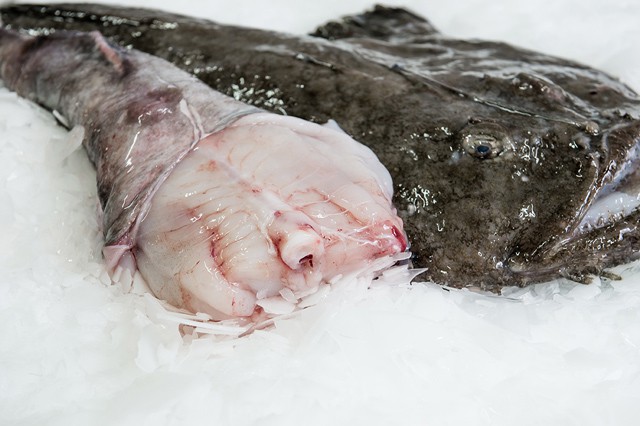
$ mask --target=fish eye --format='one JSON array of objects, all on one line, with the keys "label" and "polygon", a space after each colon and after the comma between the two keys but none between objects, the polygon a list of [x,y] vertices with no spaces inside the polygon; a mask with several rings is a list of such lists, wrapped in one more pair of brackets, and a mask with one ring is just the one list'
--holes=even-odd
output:
[{"label": "fish eye", "polygon": [[490,135],[479,133],[470,133],[463,136],[462,145],[466,152],[474,157],[481,159],[487,159],[494,158],[502,152],[503,148],[502,140]]},{"label": "fish eye", "polygon": [[487,145],[478,145],[476,148],[476,152],[481,155],[485,155],[489,153],[491,149],[491,147]]}]

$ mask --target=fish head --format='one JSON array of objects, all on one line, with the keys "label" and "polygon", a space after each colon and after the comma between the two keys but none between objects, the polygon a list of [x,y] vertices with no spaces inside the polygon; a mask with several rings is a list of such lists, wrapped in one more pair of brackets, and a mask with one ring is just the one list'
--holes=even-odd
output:
[{"label": "fish head", "polygon": [[[578,277],[603,269],[603,256],[612,254],[587,243],[600,240],[608,229],[636,209],[639,191],[635,186],[640,123],[630,119],[625,123],[607,128],[591,121],[575,123],[569,120],[505,110],[491,106],[462,99],[444,106],[434,125],[414,132],[404,145],[406,179],[396,179],[398,186],[395,202],[410,232],[409,238],[421,256],[414,262],[429,269],[426,275],[429,279],[456,287],[474,287],[496,291],[505,286],[548,281],[561,276]],[[626,193],[621,202],[617,196],[621,209],[599,207],[609,194]],[[615,232],[605,238],[618,238]]]},{"label": "fish head", "polygon": [[[292,118],[263,113],[254,113],[239,119],[222,130],[206,137],[179,163],[154,196],[149,210],[139,226],[135,254],[138,268],[156,295],[178,307],[208,313],[213,319],[246,318],[293,310],[298,302],[338,276],[367,270],[380,259],[388,259],[387,266],[395,263],[394,256],[404,252],[408,246],[402,223],[391,203],[392,187],[390,176],[371,151],[338,130]],[[277,312],[268,310],[268,306],[278,306]]]}]

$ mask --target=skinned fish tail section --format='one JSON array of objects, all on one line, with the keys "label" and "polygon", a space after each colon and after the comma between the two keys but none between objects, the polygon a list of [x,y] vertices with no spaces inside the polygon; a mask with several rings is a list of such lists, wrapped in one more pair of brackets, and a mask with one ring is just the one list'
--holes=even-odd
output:
[{"label": "skinned fish tail section", "polygon": [[68,125],[84,128],[84,145],[97,170],[99,197],[104,211],[105,255],[110,270],[118,276],[118,268],[138,269],[155,295],[178,307],[207,313],[212,319],[240,318],[257,321],[282,312],[282,306],[292,309],[307,296],[343,274],[360,274],[392,265],[408,245],[402,222],[391,202],[393,185],[389,173],[369,148],[364,147],[334,125],[322,126],[299,119],[266,113],[221,94],[163,60],[135,51],[122,50],[109,44],[100,33],[57,32],[49,36],[25,37],[2,29],[0,41],[1,78],[19,94],[57,112]]},{"label": "skinned fish tail section", "polygon": [[[218,320],[235,317],[261,318],[260,304],[267,298],[292,309],[302,299],[339,275],[363,271],[371,265],[371,261],[387,257],[393,263],[393,256],[406,250],[407,242],[402,229],[402,222],[391,205],[390,176],[370,150],[356,142],[343,132],[294,118],[267,113],[260,113],[242,117],[223,130],[207,137],[179,164],[155,195],[148,213],[141,225],[139,243],[135,252],[140,270],[152,282],[157,295],[175,305],[206,313]],[[156,285],[168,282],[172,285]]]}]

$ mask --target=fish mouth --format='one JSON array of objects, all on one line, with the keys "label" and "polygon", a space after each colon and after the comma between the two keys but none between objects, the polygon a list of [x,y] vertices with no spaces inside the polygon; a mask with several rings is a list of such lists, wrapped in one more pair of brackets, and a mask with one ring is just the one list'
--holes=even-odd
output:
[{"label": "fish mouth", "polygon": [[[636,243],[640,219],[640,120],[614,128],[603,135],[603,152],[593,154],[592,159],[598,172],[580,208],[565,229],[565,232],[550,244],[540,248],[532,257],[533,261],[522,262],[509,256],[503,263],[505,275],[519,286],[548,281],[561,277],[582,283],[589,283],[594,276],[611,276],[605,268],[633,260],[639,256]],[[635,234],[636,238],[629,239],[629,234]]]},{"label": "fish mouth", "polygon": [[[640,206],[640,122],[637,121],[629,125],[618,126],[603,135],[603,144],[610,154],[609,158],[605,158],[601,161],[600,172],[585,203],[568,230],[568,241],[579,239],[631,216]],[[624,157],[616,155],[616,151],[625,153]]]}]

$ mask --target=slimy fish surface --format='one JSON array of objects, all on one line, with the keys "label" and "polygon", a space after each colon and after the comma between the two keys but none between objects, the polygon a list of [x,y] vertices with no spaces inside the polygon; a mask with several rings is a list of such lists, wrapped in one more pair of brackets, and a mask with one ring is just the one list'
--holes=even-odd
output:
[{"label": "slimy fish surface", "polygon": [[475,286],[494,291],[509,285],[525,285],[561,277],[587,283],[593,275],[606,275],[609,267],[639,258],[639,201],[638,144],[640,136],[640,99],[630,88],[605,73],[577,63],[497,42],[452,39],[438,32],[427,20],[403,9],[381,7],[322,25],[307,37],[225,25],[159,11],[87,4],[69,5],[19,5],[2,7],[0,15],[6,26],[28,33],[49,33],[58,29],[99,30],[114,42],[163,57],[223,93],[260,108],[321,123],[333,118],[352,137],[371,148],[390,172],[394,183],[394,200],[410,241],[414,266],[427,268],[423,278],[455,287]]}]

